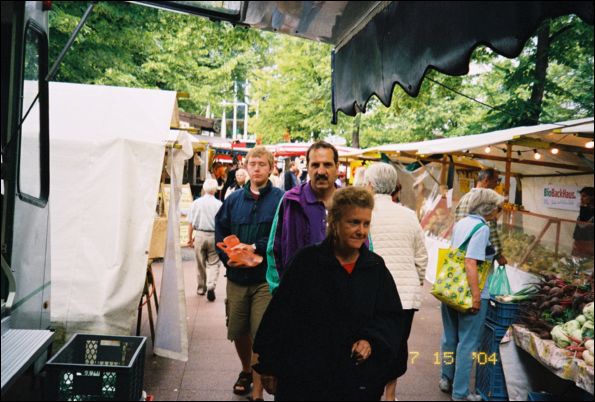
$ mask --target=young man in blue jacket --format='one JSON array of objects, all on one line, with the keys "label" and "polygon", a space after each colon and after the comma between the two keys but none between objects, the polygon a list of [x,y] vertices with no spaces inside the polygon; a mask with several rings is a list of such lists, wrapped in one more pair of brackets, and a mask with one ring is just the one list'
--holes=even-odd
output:
[{"label": "young man in blue jacket", "polygon": [[[246,157],[246,166],[250,179],[241,191],[234,192],[225,200],[215,219],[215,232],[216,242],[222,242],[224,238],[232,234],[237,236],[241,243],[252,249],[255,254],[265,257],[267,244],[276,209],[283,196],[283,191],[273,186],[269,179],[274,163],[273,155],[263,147],[254,147]],[[257,400],[263,398],[263,389],[259,374],[252,372],[251,366],[257,362],[257,356],[252,355],[252,343],[263,315],[271,299],[266,277],[267,262],[265,258],[257,267],[243,267],[229,261],[228,257],[222,250],[218,250],[219,255],[227,270],[227,295],[226,306],[228,321],[228,339],[233,341],[242,364],[242,370],[234,386],[234,394],[247,394],[250,390],[250,385],[253,380],[252,399]]]}]

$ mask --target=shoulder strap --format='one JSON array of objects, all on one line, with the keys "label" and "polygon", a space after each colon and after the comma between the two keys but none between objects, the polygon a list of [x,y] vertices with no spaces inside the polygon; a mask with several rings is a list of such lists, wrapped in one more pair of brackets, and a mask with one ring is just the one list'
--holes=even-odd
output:
[{"label": "shoulder strap", "polygon": [[465,251],[466,251],[468,244],[473,236],[481,227],[485,225],[485,223],[481,222],[480,223],[476,225],[464,242],[459,247],[460,250]]}]

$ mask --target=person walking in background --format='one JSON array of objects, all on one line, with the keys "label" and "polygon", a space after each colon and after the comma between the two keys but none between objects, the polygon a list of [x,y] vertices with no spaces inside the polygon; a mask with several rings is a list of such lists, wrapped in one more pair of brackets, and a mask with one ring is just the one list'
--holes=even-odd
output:
[{"label": "person walking in background", "polygon": [[241,168],[236,170],[235,175],[235,180],[234,185],[228,188],[226,193],[225,194],[225,198],[227,199],[234,191],[241,190],[248,180],[249,179],[248,174],[248,172],[244,169]]},{"label": "person walking in background", "polygon": [[189,226],[189,239],[188,246],[194,246],[197,263],[197,294],[200,295],[207,293],[207,298],[210,302],[215,300],[215,290],[219,275],[220,266],[220,262],[215,245],[215,217],[220,208],[222,203],[214,197],[218,187],[217,181],[213,179],[207,179],[203,185],[204,195],[193,202],[188,218]]},{"label": "person walking in background", "polygon": [[[241,191],[236,191],[226,199],[215,219],[216,241],[221,243],[227,236],[235,235],[243,245],[264,258],[275,211],[283,195],[283,191],[273,187],[269,179],[273,164],[273,155],[260,145],[250,150],[246,157],[246,164],[250,180]],[[226,253],[221,250],[217,250],[226,267],[227,277],[227,293],[226,308],[228,320],[228,339],[233,341],[242,365],[242,369],[232,391],[237,394],[249,393],[252,380],[254,384],[252,391],[253,400],[263,399],[263,390],[259,375],[252,373],[251,365],[256,362],[257,356],[252,354],[252,343],[261,320],[271,298],[268,285],[265,277],[267,268],[265,259],[255,267],[247,267],[239,266],[230,261]]]},{"label": "person walking in background", "polygon": [[349,187],[335,191],[329,214],[328,236],[323,243],[309,246],[299,250],[288,266],[287,271],[263,318],[254,343],[254,351],[260,355],[254,369],[262,374],[263,382],[268,392],[274,394],[277,401],[303,400],[379,400],[385,384],[395,376],[400,332],[401,302],[393,280],[382,259],[365,247],[374,201],[370,192],[363,188]]},{"label": "person walking in background", "polygon": [[276,165],[273,167],[273,171],[270,177],[270,179],[274,187],[280,188],[283,189],[283,181],[280,176],[280,173]]},{"label": "person walking in background", "polygon": [[284,175],[284,191],[288,191],[295,187],[299,185],[299,180],[298,175],[299,169],[294,162],[291,162],[288,169],[286,171]]},{"label": "person walking in background", "polygon": [[479,287],[478,264],[485,261],[492,262],[495,256],[495,251],[490,242],[490,229],[487,224],[498,219],[505,199],[493,190],[485,188],[478,188],[471,192],[467,204],[469,215],[455,223],[451,240],[451,248],[455,249],[460,248],[467,242],[465,258],[465,269],[469,286],[471,290],[473,305],[470,313],[463,313],[453,309],[442,303],[441,308],[443,327],[443,332],[441,344],[441,355],[443,359],[439,389],[447,393],[452,392],[452,401],[482,401],[481,395],[469,392],[469,385],[473,361],[472,354],[478,351],[488,308],[489,296],[489,276],[483,289]]},{"label": "person walking in background", "polygon": [[[478,181],[476,187],[462,197],[459,202],[455,210],[455,221],[458,221],[470,214],[470,200],[474,197],[473,192],[479,189],[494,189],[498,185],[499,179],[499,173],[496,169],[488,168],[487,169],[481,170],[478,175]],[[497,221],[489,221],[488,224],[490,231],[490,242],[496,253],[496,259],[499,265],[504,266],[509,262],[503,254],[502,243],[498,232]]]},{"label": "person walking in background", "polygon": [[399,350],[398,373],[385,387],[385,401],[395,401],[397,379],[406,373],[407,368],[408,352],[407,342],[410,334],[415,312],[419,311],[421,304],[421,286],[423,286],[428,258],[423,232],[418,220],[413,211],[403,206],[394,203],[391,196],[397,184],[397,172],[394,167],[386,163],[377,163],[370,166],[365,170],[364,183],[374,194],[374,207],[370,232],[371,242],[374,248],[374,252],[382,257],[396,284],[403,308],[402,324],[399,328],[400,344],[394,346]]},{"label": "person walking in background", "polygon": [[338,161],[338,153],[335,147],[325,141],[320,141],[311,145],[307,152],[307,159],[308,173],[310,180],[286,192],[275,216],[267,248],[267,279],[271,292],[275,291],[285,271],[285,267],[296,252],[305,246],[320,242],[325,239],[327,222],[326,215],[336,188],[335,181],[337,177]]}]

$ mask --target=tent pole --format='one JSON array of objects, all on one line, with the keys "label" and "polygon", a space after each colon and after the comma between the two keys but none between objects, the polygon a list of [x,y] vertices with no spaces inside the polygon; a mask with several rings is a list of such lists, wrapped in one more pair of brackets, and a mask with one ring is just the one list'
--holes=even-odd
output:
[{"label": "tent pole", "polygon": [[512,153],[512,145],[509,141],[507,144],[507,152],[506,163],[504,192],[506,197],[509,197],[510,193],[510,183],[511,175]]}]

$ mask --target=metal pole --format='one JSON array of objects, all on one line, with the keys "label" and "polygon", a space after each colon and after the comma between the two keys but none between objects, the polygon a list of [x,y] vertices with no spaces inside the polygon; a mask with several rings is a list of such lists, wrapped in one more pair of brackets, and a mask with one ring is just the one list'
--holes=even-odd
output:
[{"label": "metal pole", "polygon": [[222,105],[223,106],[223,110],[221,126],[221,138],[226,138],[226,102],[224,101]]},{"label": "metal pole", "polygon": [[234,82],[234,89],[233,108],[233,112],[232,133],[232,138],[235,140],[237,137],[237,84],[238,83]]},{"label": "metal pole", "polygon": [[243,136],[244,140],[247,140],[248,136],[248,106],[247,102],[245,103],[244,104],[244,131]]},{"label": "metal pole", "polygon": [[55,76],[61,63],[67,52],[71,47],[79,32],[85,24],[96,3],[96,1],[90,3],[85,12],[79,23],[71,35],[69,39],[50,70],[45,79],[48,82],[52,80]]}]

